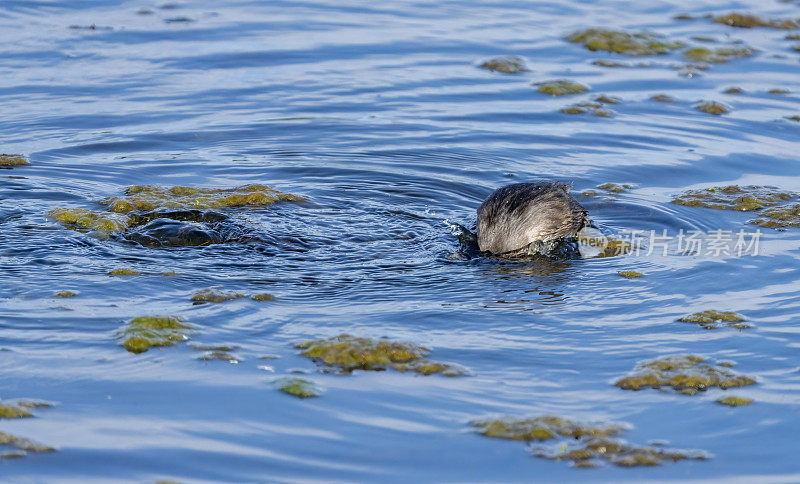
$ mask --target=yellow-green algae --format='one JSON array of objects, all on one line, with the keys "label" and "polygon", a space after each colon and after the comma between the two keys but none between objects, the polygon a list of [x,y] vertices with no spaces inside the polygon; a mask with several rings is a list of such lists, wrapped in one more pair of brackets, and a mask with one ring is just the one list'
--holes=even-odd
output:
[{"label": "yellow-green algae", "polygon": [[432,362],[424,358],[430,350],[412,343],[387,341],[356,337],[344,334],[324,340],[316,340],[297,343],[296,347],[304,350],[301,355],[346,373],[358,370],[382,371],[390,368],[403,372],[410,371],[419,373],[424,375],[439,374],[446,376],[458,376],[466,374],[465,370],[457,366],[445,363]]},{"label": "yellow-green algae", "polygon": [[161,316],[147,316],[133,318],[120,333],[122,341],[121,345],[131,353],[143,353],[153,347],[166,346],[171,346],[178,342],[187,340],[191,327],[185,324],[181,318]]},{"label": "yellow-green algae", "polygon": [[732,311],[726,311],[707,310],[699,312],[679,318],[678,321],[683,322],[695,323],[706,329],[717,329],[723,326],[727,326],[737,329],[745,329],[752,326],[744,321],[746,321],[744,317]]},{"label": "yellow-green algae", "polygon": [[17,154],[0,154],[0,167],[15,167],[22,166],[31,164],[21,155]]},{"label": "yellow-green algae", "polygon": [[716,63],[724,63],[733,60],[752,56],[755,52],[751,47],[722,47],[714,49],[710,49],[703,47],[696,47],[687,50],[682,54],[688,59],[695,62]]},{"label": "yellow-green algae", "polygon": [[558,461],[571,461],[571,465],[576,468],[595,468],[603,461],[622,467],[657,466],[664,462],[675,462],[683,460],[704,460],[709,458],[708,454],[698,450],[670,449],[649,445],[642,446],[628,443],[623,440],[604,437],[593,437],[564,443],[554,446],[547,446],[539,445],[531,448],[532,454],[537,457]]},{"label": "yellow-green algae", "polygon": [[267,293],[260,293],[262,294],[257,294],[252,296],[252,299],[256,301],[275,301],[275,297],[271,294]]},{"label": "yellow-green algae", "polygon": [[71,298],[77,296],[77,292],[70,291],[66,290],[68,291],[61,291],[55,294],[54,293],[54,297],[63,298]]},{"label": "yellow-green algae", "polygon": [[704,358],[694,355],[673,355],[639,363],[636,367],[634,373],[617,381],[614,385],[625,390],[640,390],[648,388],[655,388],[670,387],[678,392],[691,395],[712,387],[717,387],[724,389],[752,385],[757,382],[750,377],[739,375],[724,367],[711,365]]},{"label": "yellow-green algae", "polygon": [[800,115],[794,115],[793,116],[789,116],[786,118],[793,121],[797,121],[800,122]]},{"label": "yellow-green algae", "polygon": [[231,291],[226,291],[219,288],[207,288],[209,289],[204,289],[197,292],[192,296],[191,301],[196,304],[200,304],[208,302],[219,303],[225,302],[246,297],[245,295]]},{"label": "yellow-green algae", "polygon": [[753,15],[737,13],[730,14],[714,17],[714,22],[740,28],[766,27],[771,28],[789,30],[795,29],[799,26],[796,21],[789,19],[766,19]]},{"label": "yellow-green algae", "polygon": [[744,90],[738,87],[731,87],[722,92],[730,95],[734,95],[743,94]]},{"label": "yellow-green algae", "polygon": [[162,276],[171,277],[177,277],[181,275],[181,274],[178,273],[173,271],[169,271],[165,272],[162,272],[161,274]]},{"label": "yellow-green algae", "polygon": [[775,88],[768,90],[768,93],[771,94],[788,94],[790,91],[786,89],[778,88]]},{"label": "yellow-green algae", "polygon": [[591,51],[605,51],[632,56],[644,56],[665,54],[673,50],[683,47],[683,43],[664,40],[661,36],[646,32],[630,33],[623,31],[598,28],[592,28],[574,32],[566,37],[568,41],[581,44]]},{"label": "yellow-green algae", "polygon": [[489,70],[509,74],[514,74],[527,71],[529,70],[526,65],[524,59],[518,56],[511,55],[507,56],[502,56],[493,58],[485,61],[480,64],[479,67]]},{"label": "yellow-green algae", "polygon": [[618,97],[605,95],[601,95],[595,98],[596,103],[597,102],[605,104],[620,104],[622,101],[622,99]]},{"label": "yellow-green algae", "polygon": [[317,397],[319,396],[320,392],[314,383],[308,380],[300,378],[286,378],[278,380],[278,385],[280,390],[285,393],[302,399]]},{"label": "yellow-green algae", "polygon": [[627,271],[618,271],[617,274],[618,276],[626,278],[639,278],[643,277],[643,274],[635,271],[629,270]]},{"label": "yellow-green algae", "polygon": [[715,101],[703,101],[695,105],[695,109],[699,111],[714,115],[719,115],[728,113],[730,110],[730,108],[723,104]]},{"label": "yellow-green algae", "polygon": [[52,219],[69,228],[93,230],[107,234],[123,230],[129,227],[132,222],[130,217],[124,214],[120,214],[105,212],[97,212],[86,209],[76,208],[57,208],[49,212],[48,216]]},{"label": "yellow-green algae", "polygon": [[749,223],[769,228],[800,227],[800,204],[788,204],[775,207],[767,208],[760,212],[761,218],[748,221]]},{"label": "yellow-green algae", "polygon": [[560,436],[577,439],[587,436],[599,436],[606,437],[615,435],[626,429],[625,425],[612,423],[612,424],[583,423],[551,415],[546,415],[530,418],[523,418],[505,417],[497,419],[491,419],[477,420],[470,423],[477,428],[479,433],[487,437],[510,440],[521,440],[526,441],[555,439]]},{"label": "yellow-green algae", "polygon": [[735,407],[749,405],[753,403],[753,400],[749,398],[736,396],[728,396],[717,399],[716,402],[728,406]]},{"label": "yellow-green algae", "polygon": [[113,276],[131,276],[140,275],[140,272],[126,268],[118,268],[108,272],[108,275]]},{"label": "yellow-green algae", "polygon": [[602,237],[584,236],[579,234],[577,238],[579,243],[587,244],[601,250],[595,257],[600,258],[619,256],[629,253],[633,248],[632,244],[624,241],[603,236]]},{"label": "yellow-green algae", "polygon": [[0,419],[11,419],[31,417],[34,415],[24,408],[12,403],[8,403],[0,402]]},{"label": "yellow-green algae", "polygon": [[205,361],[222,361],[233,364],[238,364],[241,360],[240,358],[227,351],[209,351],[198,357],[198,360]]},{"label": "yellow-green algae", "polygon": [[580,83],[565,79],[556,80],[534,83],[534,85],[538,86],[538,92],[554,96],[558,96],[578,94],[587,91],[588,87]]},{"label": "yellow-green algae", "polygon": [[722,210],[753,211],[781,204],[795,197],[793,193],[780,191],[776,188],[764,186],[746,186],[730,185],[732,186],[713,187],[689,190],[671,200],[674,204],[696,207],[702,207]]},{"label": "yellow-green algae", "polygon": [[40,453],[54,452],[54,448],[29,439],[20,437],[10,434],[4,432],[0,432],[0,445],[5,445],[12,446],[23,452]]},{"label": "yellow-green algae", "polygon": [[670,103],[675,102],[675,100],[673,97],[666,94],[656,94],[651,97],[651,100],[659,102]]},{"label": "yellow-green algae", "polygon": [[634,186],[630,184],[622,184],[612,183],[608,182],[610,183],[605,183],[597,186],[597,188],[613,193],[623,193],[630,189],[634,188]]},{"label": "yellow-green algae", "polygon": [[562,108],[560,111],[566,114],[592,114],[601,117],[609,117],[614,113],[611,111],[603,108],[602,105],[596,102],[584,102]]},{"label": "yellow-green algae", "polygon": [[125,213],[140,210],[149,211],[161,208],[184,209],[212,209],[251,206],[267,206],[282,201],[299,201],[303,198],[282,192],[265,185],[252,184],[228,189],[202,188],[176,186],[172,187],[150,186],[140,186],[136,185],[127,187],[125,191],[125,196],[106,199],[102,201],[112,212]]}]

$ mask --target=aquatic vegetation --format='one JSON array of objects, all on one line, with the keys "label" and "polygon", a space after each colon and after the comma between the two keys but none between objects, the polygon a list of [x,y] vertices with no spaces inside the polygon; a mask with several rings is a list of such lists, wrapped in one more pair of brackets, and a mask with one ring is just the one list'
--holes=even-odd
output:
[{"label": "aquatic vegetation", "polygon": [[634,188],[634,186],[630,184],[622,184],[612,183],[608,182],[610,183],[605,183],[597,186],[598,189],[604,190],[611,193],[623,193],[629,190]]},{"label": "aquatic vegetation", "polygon": [[30,164],[22,155],[14,154],[0,154],[0,167],[10,168],[28,165]]},{"label": "aquatic vegetation", "polygon": [[181,275],[181,274],[178,273],[173,271],[169,271],[165,272],[162,272],[161,274],[162,276],[171,277],[177,277]]},{"label": "aquatic vegetation", "polygon": [[792,115],[794,116],[789,116],[785,119],[788,119],[794,121],[800,122],[800,115]]},{"label": "aquatic vegetation", "polygon": [[606,104],[620,104],[622,101],[622,99],[618,97],[605,95],[601,95],[595,98],[595,102]]},{"label": "aquatic vegetation", "polygon": [[721,103],[714,101],[704,101],[694,106],[699,111],[714,115],[719,115],[728,113],[731,109],[729,107]]},{"label": "aquatic vegetation", "polygon": [[71,298],[77,296],[77,293],[72,291],[62,291],[55,294],[54,293],[54,297],[61,298]]},{"label": "aquatic vegetation", "polygon": [[641,446],[627,443],[623,440],[604,437],[596,437],[587,439],[566,442],[560,445],[548,446],[539,445],[531,448],[532,454],[537,457],[558,461],[571,461],[573,467],[580,468],[595,468],[603,461],[622,467],[657,466],[664,462],[675,462],[683,460],[705,460],[709,458],[708,454],[700,450],[668,449],[652,445]]},{"label": "aquatic vegetation", "polygon": [[627,271],[619,271],[618,270],[617,275],[624,278],[639,278],[643,277],[643,274],[635,271],[629,270]]},{"label": "aquatic vegetation", "polygon": [[11,419],[31,417],[34,415],[27,410],[18,405],[11,403],[5,403],[0,400],[0,419]]},{"label": "aquatic vegetation", "polygon": [[108,272],[108,275],[113,276],[131,276],[140,275],[140,272],[131,269],[125,268],[118,268]]},{"label": "aquatic vegetation", "polygon": [[600,28],[592,28],[574,32],[566,37],[568,41],[581,44],[591,51],[605,51],[632,56],[644,56],[666,54],[672,50],[679,49],[685,45],[681,42],[667,41],[661,36],[652,33],[642,32],[632,34],[627,32]]},{"label": "aquatic vegetation", "polygon": [[209,351],[198,357],[199,360],[204,361],[221,361],[233,364],[237,364],[241,361],[238,357],[227,351],[213,350],[214,351]]},{"label": "aquatic vegetation", "polygon": [[178,342],[186,341],[191,330],[191,326],[186,325],[180,317],[168,317],[147,316],[134,318],[118,333],[122,341],[121,346],[133,353],[143,353],[153,347],[166,346],[171,346]]},{"label": "aquatic vegetation", "polygon": [[574,81],[564,79],[558,80],[534,83],[534,85],[538,86],[538,92],[554,96],[570,95],[577,94],[587,91],[589,87]]},{"label": "aquatic vegetation", "polygon": [[711,365],[703,358],[693,355],[674,355],[639,363],[636,367],[634,373],[617,381],[614,385],[625,390],[639,390],[649,388],[655,388],[670,387],[680,393],[691,395],[712,387],[718,387],[722,389],[752,385],[756,383],[755,379],[745,376],[736,374],[724,367]]},{"label": "aquatic vegetation", "polygon": [[717,329],[721,327],[726,326],[737,329],[744,329],[752,327],[746,321],[744,317],[732,311],[724,311],[706,310],[679,318],[678,321],[683,322],[695,323],[706,329]]},{"label": "aquatic vegetation", "polygon": [[176,209],[214,209],[250,206],[255,207],[269,206],[280,201],[301,201],[302,197],[281,192],[265,185],[253,184],[227,189],[185,187],[179,186],[170,187],[152,186],[128,186],[125,191],[125,196],[106,199],[102,201],[112,212],[121,213],[126,213],[139,210],[144,211],[150,211],[161,208]]},{"label": "aquatic vegetation", "polygon": [[204,289],[195,293],[190,300],[196,304],[202,304],[207,302],[220,303],[242,298],[244,298],[245,294],[238,293],[231,291],[226,291],[216,287],[212,288]]},{"label": "aquatic vegetation", "polygon": [[744,93],[743,89],[742,89],[738,87],[731,87],[722,92],[725,94],[734,95],[742,94]]},{"label": "aquatic vegetation", "polygon": [[790,19],[773,19],[767,20],[754,15],[735,13],[714,17],[714,22],[740,28],[744,28],[763,27],[779,29],[790,30],[798,28],[797,22]]},{"label": "aquatic vegetation", "polygon": [[722,47],[714,49],[710,49],[702,47],[696,47],[687,50],[682,54],[688,59],[695,62],[714,63],[724,63],[733,60],[752,56],[756,51],[749,47]]},{"label": "aquatic vegetation", "polygon": [[86,209],[76,208],[57,208],[48,213],[49,217],[59,223],[69,228],[78,229],[85,229],[92,230],[108,234],[126,229],[131,225],[131,218],[124,214],[119,214],[104,212],[97,212]]},{"label": "aquatic vegetation", "polygon": [[271,294],[267,293],[262,293],[260,294],[256,294],[252,296],[252,299],[256,301],[275,301],[275,297]]},{"label": "aquatic vegetation", "polygon": [[716,402],[721,404],[733,407],[743,406],[752,404],[754,401],[750,398],[735,396],[728,396],[717,399]]},{"label": "aquatic vegetation", "polygon": [[317,397],[320,395],[320,391],[312,381],[300,378],[285,378],[277,381],[280,390],[285,393],[302,399]]},{"label": "aquatic vegetation", "polygon": [[205,351],[228,352],[233,352],[241,348],[237,345],[209,345],[197,343],[195,343],[188,345],[191,349],[199,351]]},{"label": "aquatic vegetation", "polygon": [[614,113],[611,111],[603,108],[601,104],[594,102],[584,102],[562,108],[560,111],[566,114],[592,114],[601,117],[609,117]]},{"label": "aquatic vegetation", "polygon": [[598,59],[600,60],[594,60],[591,64],[603,67],[616,68],[625,68],[634,67],[630,63],[617,61]]},{"label": "aquatic vegetation", "polygon": [[653,95],[650,99],[657,102],[670,103],[671,103],[675,102],[675,98],[666,94],[655,94],[657,95]]},{"label": "aquatic vegetation", "polygon": [[477,428],[479,433],[487,437],[510,440],[521,440],[526,441],[555,439],[560,436],[578,439],[586,436],[597,437],[604,437],[613,436],[627,429],[626,425],[613,423],[609,424],[585,423],[575,421],[551,415],[546,415],[537,417],[520,419],[512,417],[506,417],[495,419],[476,420],[470,423]]},{"label": "aquatic vegetation", "polygon": [[790,91],[786,89],[779,88],[775,88],[768,90],[769,95],[770,94],[780,94],[778,95],[788,94]]},{"label": "aquatic vegetation", "polygon": [[390,368],[402,372],[413,371],[424,375],[441,374],[445,376],[458,376],[466,374],[466,370],[458,366],[445,363],[432,362],[423,358],[429,353],[428,349],[412,343],[400,342],[395,342],[355,337],[345,334],[323,340],[316,340],[298,343],[295,347],[304,350],[301,355],[332,368],[347,373],[357,370],[382,371]]},{"label": "aquatic vegetation", "polygon": [[508,56],[502,56],[493,58],[485,61],[480,64],[479,67],[492,71],[508,74],[515,74],[529,70],[526,65],[524,59],[518,56],[510,55]]},{"label": "aquatic vegetation", "polygon": [[749,223],[769,228],[800,227],[800,204],[794,203],[775,207],[767,208],[760,212],[761,217],[747,222]]},{"label": "aquatic vegetation", "polygon": [[[591,247],[596,254],[592,253],[591,257],[602,258],[620,256],[628,253],[634,248],[631,243],[605,236],[600,233],[590,235],[579,233],[577,239],[580,244],[584,244]],[[584,251],[581,251],[582,256]]]},{"label": "aquatic vegetation", "polygon": [[53,447],[48,446],[29,439],[20,437],[10,434],[4,432],[0,432],[0,445],[12,446],[21,451],[27,453],[27,452],[34,453],[46,453],[56,451]]},{"label": "aquatic vegetation", "polygon": [[689,190],[671,200],[675,204],[694,207],[702,207],[721,210],[752,211],[774,206],[792,199],[797,195],[789,192],[783,192],[774,187],[762,186],[744,186],[733,185],[729,186]]}]

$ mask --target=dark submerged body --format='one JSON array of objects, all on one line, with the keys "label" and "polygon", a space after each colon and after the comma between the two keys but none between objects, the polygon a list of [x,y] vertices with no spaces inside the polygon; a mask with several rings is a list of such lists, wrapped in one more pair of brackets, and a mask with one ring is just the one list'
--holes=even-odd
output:
[{"label": "dark submerged body", "polygon": [[497,254],[517,255],[527,251],[530,245],[534,252],[543,253],[557,248],[561,242],[573,238],[585,226],[590,224],[587,212],[569,192],[570,185],[558,182],[538,182],[513,184],[499,188],[486,199],[478,209],[477,242],[481,251]]}]

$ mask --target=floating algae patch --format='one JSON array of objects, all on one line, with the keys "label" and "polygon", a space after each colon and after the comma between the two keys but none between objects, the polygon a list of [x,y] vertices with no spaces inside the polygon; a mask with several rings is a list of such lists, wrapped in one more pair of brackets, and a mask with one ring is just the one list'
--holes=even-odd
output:
[{"label": "floating algae patch", "polygon": [[196,304],[202,304],[207,302],[220,303],[242,298],[246,295],[230,291],[226,291],[215,287],[213,288],[204,289],[195,293],[190,300]]},{"label": "floating algae patch", "polygon": [[606,104],[620,104],[622,101],[622,99],[616,96],[600,95],[594,99],[596,102]]},{"label": "floating algae patch", "polygon": [[675,204],[694,207],[702,207],[722,210],[753,211],[777,205],[795,198],[797,194],[781,191],[774,187],[762,186],[741,186],[733,185],[729,186],[689,190],[671,201]]},{"label": "floating algae patch", "polygon": [[623,31],[598,28],[591,28],[574,32],[567,36],[566,40],[584,45],[589,51],[605,51],[632,56],[645,56],[666,54],[673,50],[680,49],[685,45],[681,42],[666,41],[662,36],[646,32],[630,33]]},{"label": "floating algae patch", "polygon": [[285,378],[277,381],[278,388],[285,393],[302,399],[318,397],[321,393],[317,386],[312,382],[308,380],[300,378]]},{"label": "floating algae patch", "polygon": [[714,17],[714,22],[723,24],[739,28],[744,28],[763,27],[779,29],[790,30],[798,28],[798,23],[790,19],[764,19],[754,15],[735,13],[724,15]]},{"label": "floating algae patch", "polygon": [[150,186],[128,186],[125,191],[125,196],[106,199],[102,201],[111,211],[119,213],[126,213],[139,210],[148,211],[164,208],[173,209],[212,209],[242,207],[246,206],[257,207],[269,206],[280,201],[299,201],[303,198],[282,192],[265,185],[252,184],[228,189],[201,188],[177,186],[172,187]]},{"label": "floating algae patch", "polygon": [[31,412],[24,408],[18,405],[12,403],[8,403],[0,402],[0,419],[11,419],[31,417],[34,415]]},{"label": "floating algae patch", "polygon": [[675,98],[669,95],[665,94],[658,94],[651,96],[651,100],[658,102],[667,103],[671,103],[675,102]]},{"label": "floating algae patch", "polygon": [[790,91],[786,89],[778,88],[774,88],[767,91],[769,92],[767,93],[772,94],[781,95],[788,94]]},{"label": "floating algae patch", "polygon": [[140,275],[140,272],[126,268],[119,268],[108,272],[108,275],[113,276],[133,276]]},{"label": "floating algae patch", "polygon": [[785,118],[788,119],[792,121],[800,122],[800,115],[792,115],[794,116],[789,116]]},{"label": "floating algae patch", "polygon": [[28,165],[30,164],[22,155],[16,154],[0,154],[0,167],[5,168],[11,168],[15,167]]},{"label": "floating algae patch", "polygon": [[639,278],[643,277],[643,274],[635,271],[630,270],[628,271],[619,271],[618,270],[617,275],[624,278]]},{"label": "floating algae patch", "polygon": [[54,293],[54,297],[61,298],[69,298],[76,297],[78,293],[71,291],[61,291],[55,294]]},{"label": "floating algae patch", "polygon": [[423,375],[440,374],[447,376],[458,376],[466,374],[466,370],[456,365],[429,361],[424,357],[429,353],[428,349],[412,343],[388,341],[354,337],[350,335],[344,334],[329,339],[309,341],[296,344],[297,348],[304,350],[301,355],[309,358],[332,369],[348,374],[354,370],[382,371],[389,369],[404,372],[410,371],[419,373]]},{"label": "floating algae patch", "polygon": [[636,390],[667,387],[684,394],[692,395],[712,387],[717,387],[723,389],[746,386],[756,384],[755,380],[749,377],[737,374],[722,366],[713,366],[701,357],[693,355],[675,355],[638,363],[636,367],[634,373],[617,381],[614,385],[625,390]]},{"label": "floating algae patch", "polygon": [[612,193],[623,193],[629,190],[634,188],[634,186],[630,184],[622,184],[612,183],[608,182],[610,183],[606,183],[596,186],[600,189]]},{"label": "floating algae patch", "polygon": [[721,404],[733,407],[743,406],[752,404],[754,401],[750,398],[735,396],[728,396],[717,399],[716,402]]},{"label": "floating algae patch", "polygon": [[760,212],[761,218],[750,220],[749,223],[769,228],[800,227],[800,204],[788,204],[775,207],[767,208]]},{"label": "floating algae patch", "polygon": [[710,457],[705,451],[690,449],[670,449],[649,445],[642,446],[628,443],[624,440],[605,437],[595,437],[574,441],[568,441],[558,445],[549,446],[539,445],[531,447],[531,454],[537,457],[558,461],[571,461],[571,465],[576,468],[596,468],[604,461],[622,467],[657,466],[664,462],[675,462],[683,460],[705,460]]},{"label": "floating algae patch", "polygon": [[196,359],[203,361],[221,361],[233,364],[238,364],[242,360],[234,354],[226,351],[213,350],[215,351],[208,351]]},{"label": "floating algae patch", "polygon": [[588,231],[584,229],[577,235],[581,256],[585,258],[602,258],[619,256],[624,255],[632,251],[635,247],[632,243],[613,238],[607,237],[598,231],[596,233]]},{"label": "floating algae patch", "polygon": [[584,102],[562,108],[560,111],[566,114],[591,114],[600,117],[610,117],[613,113],[612,111],[604,108],[600,103],[594,102]]},{"label": "floating algae patch", "polygon": [[529,70],[526,65],[524,59],[518,56],[510,55],[508,56],[502,56],[493,58],[485,61],[478,65],[479,67],[487,70],[509,74],[516,74],[521,72],[525,72]]},{"label": "floating algae patch", "polygon": [[684,57],[691,61],[709,63],[725,63],[737,59],[751,57],[756,51],[749,47],[723,47],[712,49],[701,47],[695,47],[687,50],[683,53]]},{"label": "floating algae patch", "polygon": [[714,101],[703,101],[695,105],[695,109],[702,112],[714,115],[720,115],[728,113],[731,109],[729,107],[722,103]]},{"label": "floating algae patch", "polygon": [[130,226],[132,222],[131,218],[124,214],[90,211],[92,210],[77,208],[57,208],[49,212],[48,216],[52,219],[68,228],[92,230],[108,234],[124,230]]},{"label": "floating algae patch", "polygon": [[746,321],[744,317],[732,311],[724,311],[707,310],[699,312],[679,318],[678,321],[698,324],[705,329],[717,329],[726,326],[737,329],[744,329],[752,327]]},{"label": "floating algae patch", "polygon": [[577,94],[587,91],[588,87],[580,83],[565,79],[557,80],[534,83],[534,85],[538,86],[538,92],[554,96],[570,95]]},{"label": "floating algae patch", "polygon": [[722,92],[725,94],[734,95],[744,94],[744,90],[738,87],[731,87]]},{"label": "floating algae patch", "polygon": [[20,437],[10,434],[4,432],[0,432],[0,445],[11,446],[22,452],[39,453],[46,453],[55,451],[54,448],[29,439]]},{"label": "floating algae patch", "polygon": [[560,437],[568,437],[578,439],[587,436],[599,436],[606,437],[615,435],[627,429],[627,425],[619,424],[605,424],[583,423],[551,415],[529,418],[522,418],[506,417],[495,419],[476,420],[470,423],[483,435],[492,438],[529,441],[534,440],[548,440]]},{"label": "floating algae patch", "polygon": [[191,327],[185,324],[181,318],[173,317],[146,316],[133,318],[120,332],[121,346],[133,353],[143,353],[152,347],[165,346],[171,346],[178,342],[187,340]]},{"label": "floating algae patch", "polygon": [[262,301],[260,302],[271,301],[275,301],[275,297],[271,294],[267,293],[263,293],[259,294],[252,295],[252,299],[256,301]]}]

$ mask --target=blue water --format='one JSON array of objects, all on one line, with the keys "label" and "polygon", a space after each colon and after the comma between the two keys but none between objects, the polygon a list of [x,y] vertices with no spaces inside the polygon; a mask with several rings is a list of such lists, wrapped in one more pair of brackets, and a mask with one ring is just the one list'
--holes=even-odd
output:
[{"label": "blue water", "polygon": [[[668,202],[683,189],[728,184],[772,185],[800,192],[800,124],[784,117],[800,114],[799,55],[780,29],[733,29],[702,17],[744,10],[775,18],[800,18],[800,4],[774,1],[675,0],[661,2],[415,1],[186,1],[169,8],[138,2],[4,0],[0,6],[0,152],[25,154],[32,165],[0,171],[0,349],[0,399],[41,398],[58,404],[28,419],[0,420],[0,430],[55,446],[57,452],[0,461],[0,482],[314,482],[669,482],[800,483],[797,459],[800,399],[800,266],[800,229],[763,230],[759,256],[636,255],[549,263],[518,262],[463,255],[451,224],[474,225],[476,207],[492,190],[506,183],[542,178],[572,181],[576,193],[606,182],[631,183],[636,188],[612,198],[580,198],[603,231],[753,230],[748,214],[679,206]],[[65,229],[46,217],[48,210],[62,206],[98,209],[97,200],[118,195],[130,184],[230,187],[261,182],[309,200],[238,214],[271,242],[165,249],[144,248]],[[530,416],[548,413],[584,420],[629,422],[634,428],[623,436],[636,444],[665,439],[674,447],[705,449],[714,458],[645,468],[571,469],[567,463],[533,458],[522,443],[489,439],[472,432],[470,419],[496,415]],[[297,341],[346,334],[419,343],[432,349],[431,358],[469,367],[470,376],[453,378],[385,372],[322,373],[292,346]],[[727,408],[713,402],[726,392],[713,389],[693,397],[649,390],[629,393],[612,386],[639,362],[677,352],[736,361],[736,371],[755,377],[759,384],[734,392],[757,401],[749,407]],[[565,33],[591,26],[654,31],[698,45],[693,36],[745,41],[758,54],[682,77],[680,53],[643,60],[590,51],[562,40]],[[119,347],[116,331],[132,317],[153,314],[180,315],[194,326],[193,343],[239,345],[240,364],[200,360],[187,343],[134,355]],[[755,328],[707,330],[674,319],[704,309],[735,310],[747,316]],[[272,292],[277,301],[191,305],[191,294],[212,285],[247,293]],[[320,398],[299,400],[276,391],[273,380],[296,371],[325,389]],[[560,108],[603,94],[621,97],[612,118],[562,114]],[[498,54],[523,55],[532,71],[509,76],[476,68],[479,61]],[[568,77],[591,86],[586,94],[558,98],[537,93],[531,83]],[[719,118],[693,109],[699,100],[718,100],[733,109]],[[606,68],[591,64],[598,59],[654,63],[646,68]],[[132,267],[144,275],[124,278],[106,275],[117,267]],[[619,270],[638,270],[646,276],[632,281],[616,276]],[[54,299],[62,289],[80,293],[75,299]],[[677,102],[657,103],[650,96],[665,93]],[[722,93],[730,85],[744,88],[742,96]],[[690,22],[672,19],[683,12],[698,17]]]}]

